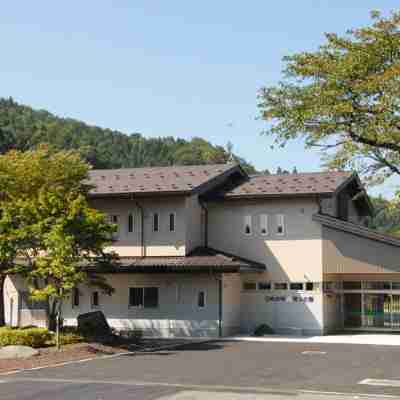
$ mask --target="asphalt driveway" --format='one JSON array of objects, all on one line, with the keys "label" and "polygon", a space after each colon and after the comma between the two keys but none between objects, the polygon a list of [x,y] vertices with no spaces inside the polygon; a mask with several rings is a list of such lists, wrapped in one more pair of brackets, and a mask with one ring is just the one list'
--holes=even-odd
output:
[{"label": "asphalt driveway", "polygon": [[[218,341],[209,343],[188,345],[175,350],[146,354],[128,355],[110,359],[101,359],[59,367],[23,372],[12,375],[0,376],[0,400],[67,399],[104,400],[141,399],[196,399],[204,393],[204,399],[236,399],[246,399],[251,392],[251,399],[286,399],[295,396],[307,398],[325,398],[325,392],[347,393],[353,396],[337,394],[337,399],[354,398],[355,394],[385,395],[400,396],[400,347],[383,346],[328,344],[228,342]],[[378,379],[378,386],[359,383],[367,379]],[[389,386],[379,386],[383,383],[391,382]]]}]

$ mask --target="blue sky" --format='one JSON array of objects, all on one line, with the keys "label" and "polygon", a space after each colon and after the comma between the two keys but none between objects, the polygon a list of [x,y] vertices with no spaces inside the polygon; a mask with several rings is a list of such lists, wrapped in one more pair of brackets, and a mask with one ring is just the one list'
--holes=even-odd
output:
[{"label": "blue sky", "polygon": [[[39,108],[43,108],[62,116],[77,118],[92,124],[121,130],[127,133],[139,132],[147,136],[203,137],[215,144],[225,145],[229,140],[233,142],[235,152],[254,164],[257,168],[274,170],[279,166],[290,169],[296,165],[300,171],[314,171],[320,168],[319,153],[304,150],[302,142],[295,142],[283,150],[269,150],[270,139],[259,135],[265,124],[257,119],[256,94],[261,86],[274,84],[281,78],[282,56],[300,51],[316,49],[323,41],[323,32],[343,32],[348,28],[369,24],[369,10],[378,9],[386,13],[400,6],[398,0],[343,0],[217,1],[133,0],[93,1],[31,1],[13,0],[2,4],[0,15],[0,36],[2,40],[0,71],[0,96],[11,96],[18,101]],[[397,183],[393,181],[374,191],[390,195]]]}]

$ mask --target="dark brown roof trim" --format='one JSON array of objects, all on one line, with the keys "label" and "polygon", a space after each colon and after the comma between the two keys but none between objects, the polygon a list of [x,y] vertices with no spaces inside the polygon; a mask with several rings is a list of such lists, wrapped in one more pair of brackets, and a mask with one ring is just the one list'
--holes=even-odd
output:
[{"label": "dark brown roof trim", "polygon": [[397,247],[400,247],[400,238],[378,232],[368,228],[346,221],[341,220],[333,217],[321,214],[313,214],[313,220],[320,223],[324,226],[337,230],[353,234],[357,236],[381,242],[390,245]]}]

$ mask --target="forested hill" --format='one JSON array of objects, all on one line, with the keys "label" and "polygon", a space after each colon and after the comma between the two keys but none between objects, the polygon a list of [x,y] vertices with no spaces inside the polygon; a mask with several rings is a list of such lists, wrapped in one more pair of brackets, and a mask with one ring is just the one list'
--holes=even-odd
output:
[{"label": "forested hill", "polygon": [[[0,99],[0,153],[4,153],[11,149],[26,150],[34,148],[41,143],[47,143],[58,149],[79,149],[85,158],[96,168],[111,168],[153,166],[226,163],[229,158],[228,152],[222,146],[215,146],[202,138],[194,138],[190,141],[171,137],[147,138],[138,133],[128,135],[118,131],[88,125],[80,121],[68,118],[61,118],[42,110],[35,110],[30,107],[18,104],[12,99]],[[235,157],[250,174],[255,172],[254,167],[239,157]]]}]

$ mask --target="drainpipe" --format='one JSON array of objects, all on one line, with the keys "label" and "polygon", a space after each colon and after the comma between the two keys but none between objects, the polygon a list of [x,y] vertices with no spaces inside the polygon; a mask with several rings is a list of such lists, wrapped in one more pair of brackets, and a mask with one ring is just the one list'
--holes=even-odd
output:
[{"label": "drainpipe", "polygon": [[199,203],[204,212],[204,247],[208,247],[208,209],[205,204],[200,200],[199,199]]},{"label": "drainpipe", "polygon": [[141,253],[141,257],[146,257],[146,251],[145,242],[144,237],[145,239],[144,232],[144,211],[143,207],[139,202],[135,201],[136,206],[137,206],[140,211],[141,220],[140,229],[140,239]]}]

